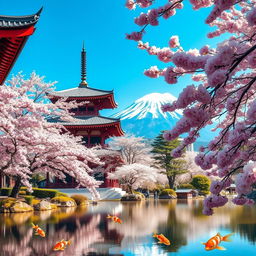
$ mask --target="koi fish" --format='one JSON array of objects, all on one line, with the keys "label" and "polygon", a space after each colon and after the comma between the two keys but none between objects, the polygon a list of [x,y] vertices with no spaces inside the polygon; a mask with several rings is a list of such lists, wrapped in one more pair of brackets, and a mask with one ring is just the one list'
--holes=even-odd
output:
[{"label": "koi fish", "polygon": [[170,245],[170,241],[162,234],[159,235],[155,234],[152,236],[156,238],[160,241],[157,242],[160,243],[161,245],[161,243],[166,245]]},{"label": "koi fish", "polygon": [[217,235],[209,239],[206,243],[201,243],[205,245],[205,250],[209,251],[210,250],[216,249],[221,250],[225,250],[227,249],[218,245],[223,241],[228,242],[232,241],[229,238],[229,237],[234,234],[232,233],[227,235],[223,237],[219,234],[221,233],[217,233]]},{"label": "koi fish", "polygon": [[119,217],[115,216],[111,216],[108,214],[107,218],[111,219],[115,222],[121,224],[122,222],[122,221]]},{"label": "koi fish", "polygon": [[35,235],[38,235],[42,237],[45,237],[45,233],[38,225],[34,225],[32,222],[32,228],[35,229]]},{"label": "koi fish", "polygon": [[63,240],[59,241],[61,242],[56,243],[56,244],[53,248],[54,251],[61,251],[59,250],[64,251],[62,250],[66,249],[67,245],[70,245],[71,243],[71,241],[69,240],[67,241]]}]

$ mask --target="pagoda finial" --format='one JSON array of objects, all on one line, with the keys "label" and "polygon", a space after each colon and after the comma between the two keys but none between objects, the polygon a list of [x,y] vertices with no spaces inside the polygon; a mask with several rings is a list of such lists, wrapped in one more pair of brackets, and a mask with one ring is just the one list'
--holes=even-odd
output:
[{"label": "pagoda finial", "polygon": [[88,83],[87,85],[86,78],[86,52],[84,46],[84,40],[83,43],[81,54],[81,84],[80,82],[79,87],[87,87]]}]

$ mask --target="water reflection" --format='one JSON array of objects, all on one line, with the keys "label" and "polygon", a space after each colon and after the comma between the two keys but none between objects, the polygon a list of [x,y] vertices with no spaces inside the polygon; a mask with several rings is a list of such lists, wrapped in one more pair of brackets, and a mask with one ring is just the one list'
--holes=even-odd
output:
[{"label": "water reflection", "polygon": [[[65,208],[60,210],[19,214],[0,214],[0,248],[1,256],[31,256],[58,255],[63,256],[72,255],[77,256],[102,255],[132,255],[151,256],[159,255],[165,256],[177,253],[182,256],[188,254],[193,255],[206,255],[200,242],[205,241],[218,232],[225,234],[229,232],[235,232],[235,240],[229,248],[226,255],[232,255],[235,249],[244,253],[242,246],[246,246],[247,253],[255,251],[256,233],[256,207],[235,207],[230,204],[217,210],[215,215],[209,217],[202,215],[202,200],[163,200],[155,201],[137,202],[139,203],[102,202],[95,206],[88,206],[88,208]],[[53,245],[62,239],[71,240],[72,244],[63,252],[52,252]],[[153,232],[162,233],[171,240],[171,246],[159,245],[152,236]],[[36,223],[46,231],[46,238],[34,236],[31,226],[31,222]],[[106,219],[107,214],[119,214],[123,221],[121,225]]]}]

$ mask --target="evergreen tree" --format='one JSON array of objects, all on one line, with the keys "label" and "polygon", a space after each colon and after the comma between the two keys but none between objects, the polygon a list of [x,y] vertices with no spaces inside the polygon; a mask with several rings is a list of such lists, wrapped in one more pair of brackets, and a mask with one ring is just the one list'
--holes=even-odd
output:
[{"label": "evergreen tree", "polygon": [[154,140],[152,144],[153,149],[152,152],[154,156],[153,156],[156,161],[160,167],[166,170],[166,172],[169,183],[170,188],[173,189],[174,187],[177,176],[185,173],[189,171],[185,169],[186,161],[182,159],[178,158],[173,158],[171,155],[171,151],[180,145],[180,140],[176,139],[172,141],[166,141],[163,137],[163,130]]}]

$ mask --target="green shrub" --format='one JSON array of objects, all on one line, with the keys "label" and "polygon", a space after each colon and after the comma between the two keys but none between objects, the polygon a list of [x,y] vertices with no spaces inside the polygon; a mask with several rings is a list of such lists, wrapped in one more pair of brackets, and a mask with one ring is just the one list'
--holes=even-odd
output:
[{"label": "green shrub", "polygon": [[75,200],[70,197],[58,196],[55,197],[50,200],[52,201],[65,202],[70,201],[74,201],[75,203]]},{"label": "green shrub", "polygon": [[182,189],[195,189],[195,187],[191,184],[182,184],[177,188]]},{"label": "green shrub", "polygon": [[133,191],[133,193],[141,196],[143,200],[144,198],[145,200],[145,195],[142,193],[137,191]]},{"label": "green shrub", "polygon": [[1,191],[1,196],[10,196],[11,192],[12,192],[12,188],[2,188]]},{"label": "green shrub", "polygon": [[210,182],[210,180],[207,176],[203,175],[195,175],[192,180],[191,183],[194,187],[200,191],[209,191],[210,187],[211,180]]},{"label": "green shrub", "polygon": [[24,198],[27,204],[32,205],[34,204],[32,203],[34,198],[34,196],[28,195],[26,196],[24,196]]},{"label": "green shrub", "polygon": [[77,194],[76,195],[72,195],[71,198],[75,200],[75,201],[78,206],[85,205],[88,200],[88,198],[86,196]]},{"label": "green shrub", "polygon": [[155,191],[156,189],[159,193],[160,192],[165,189],[169,189],[170,188],[169,185],[163,185],[160,184],[156,185]]},{"label": "green shrub", "polygon": [[38,198],[49,198],[47,197],[51,198],[55,197],[59,194],[57,193],[61,193],[57,190],[51,189],[34,188],[33,188],[33,192],[32,195]]},{"label": "green shrub", "polygon": [[[31,193],[27,191],[27,187],[21,187],[19,193],[19,195],[31,195],[37,198],[52,198],[58,196],[67,196],[67,194],[60,192],[57,190],[52,189],[36,188],[32,188],[33,190],[33,192]],[[3,196],[10,196],[12,189],[13,188],[2,188],[1,191],[0,195]]]},{"label": "green shrub", "polygon": [[26,195],[26,191],[25,190],[21,190],[20,192],[19,190],[19,195],[21,196],[25,196]]},{"label": "green shrub", "polygon": [[177,196],[176,192],[172,189],[166,189],[162,190],[159,194],[159,196],[166,196],[167,195],[177,197]]}]

